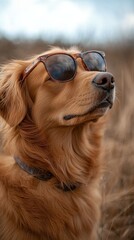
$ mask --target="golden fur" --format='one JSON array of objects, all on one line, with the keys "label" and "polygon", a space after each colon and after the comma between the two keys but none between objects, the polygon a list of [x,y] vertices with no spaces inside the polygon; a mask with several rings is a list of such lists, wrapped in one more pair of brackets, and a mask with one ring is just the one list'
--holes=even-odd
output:
[{"label": "golden fur", "polygon": [[[91,81],[99,72],[93,72],[85,71],[79,58],[77,61],[77,73],[75,79],[66,83],[62,83],[51,81],[47,81],[48,77],[42,62],[36,67],[22,85],[20,80],[25,68],[38,56],[27,61],[14,61],[1,68],[0,85],[0,114],[2,117],[4,151],[0,158],[0,240],[92,240],[97,239],[97,227],[100,216],[100,203],[101,199],[99,189],[99,182],[103,165],[99,157],[101,145],[101,139],[103,124],[103,110],[99,109],[90,114],[72,119],[68,121],[63,120],[63,116],[70,113],[77,114],[83,114],[96,103],[102,99],[98,89],[93,87]],[[49,171],[55,176],[48,181],[42,181],[33,177],[24,171],[15,163],[14,156],[18,156],[29,165]],[[56,187],[56,183],[67,184],[76,182],[81,183],[79,187],[73,191],[64,192],[63,190]],[[63,52],[68,52],[72,54],[79,51],[74,48],[67,51],[60,49],[52,49],[48,53]]]}]

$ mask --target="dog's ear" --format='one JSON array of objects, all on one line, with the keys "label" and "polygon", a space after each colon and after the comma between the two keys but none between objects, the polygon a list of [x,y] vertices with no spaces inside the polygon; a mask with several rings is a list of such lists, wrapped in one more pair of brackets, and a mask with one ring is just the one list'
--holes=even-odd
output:
[{"label": "dog's ear", "polygon": [[3,67],[2,67],[0,75],[0,114],[10,126],[16,126],[22,121],[26,114],[27,108],[26,98],[24,85],[21,84],[21,77],[25,67],[25,64],[21,62],[15,61],[11,63]]}]

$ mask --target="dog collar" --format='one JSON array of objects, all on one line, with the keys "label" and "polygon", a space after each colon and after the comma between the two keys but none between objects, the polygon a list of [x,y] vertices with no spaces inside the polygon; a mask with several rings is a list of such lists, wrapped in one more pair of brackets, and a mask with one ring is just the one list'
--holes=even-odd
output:
[{"label": "dog collar", "polygon": [[[19,157],[14,157],[15,161],[21,169],[28,173],[29,174],[38,179],[43,181],[47,181],[54,177],[54,176],[51,172],[42,170],[37,168],[28,166],[27,164],[22,161]],[[71,183],[67,184],[63,183],[60,183],[56,184],[56,186],[58,189],[65,191],[63,192],[73,191],[80,186],[80,183]]]},{"label": "dog collar", "polygon": [[34,168],[36,167],[31,167],[29,166],[25,163],[18,157],[14,157],[14,158],[16,162],[20,167],[22,169],[26,172],[35,177],[39,179],[39,180],[46,181],[52,178],[53,177],[52,173],[48,171],[44,171],[40,169]]}]

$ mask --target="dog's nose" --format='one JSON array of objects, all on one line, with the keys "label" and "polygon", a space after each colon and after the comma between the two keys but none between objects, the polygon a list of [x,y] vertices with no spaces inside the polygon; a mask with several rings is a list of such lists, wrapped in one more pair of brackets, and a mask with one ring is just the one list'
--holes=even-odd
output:
[{"label": "dog's nose", "polygon": [[108,91],[112,90],[114,88],[115,84],[114,78],[112,74],[107,72],[103,72],[105,73],[101,73],[97,74],[97,75],[92,81],[93,84],[97,87],[105,90]]}]

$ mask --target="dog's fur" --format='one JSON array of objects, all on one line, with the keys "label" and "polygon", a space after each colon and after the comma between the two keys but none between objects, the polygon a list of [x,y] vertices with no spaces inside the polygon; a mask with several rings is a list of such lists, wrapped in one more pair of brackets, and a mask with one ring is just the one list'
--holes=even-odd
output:
[{"label": "dog's fur", "polygon": [[[1,68],[0,85],[0,114],[2,118],[4,151],[0,158],[0,240],[92,240],[97,239],[97,226],[100,215],[100,203],[99,182],[103,165],[99,157],[100,153],[104,110],[100,108],[88,114],[65,121],[64,116],[71,113],[78,115],[82,115],[102,100],[103,94],[91,84],[92,80],[99,72],[93,72],[85,71],[80,59],[77,60],[77,73],[74,80],[64,83],[56,82],[48,80],[48,75],[42,63],[41,62],[21,84],[21,80],[24,70],[35,58],[25,61],[14,61]],[[30,175],[24,171],[15,163],[14,156],[19,156],[26,163],[30,166],[32,166],[50,171],[55,176],[47,181],[42,181]],[[58,183],[62,184],[79,183],[79,186],[74,190],[66,192],[62,189],[55,187]],[[75,48],[67,51],[60,49],[52,49],[48,53],[63,52],[68,52],[71,54],[78,52]]]}]

